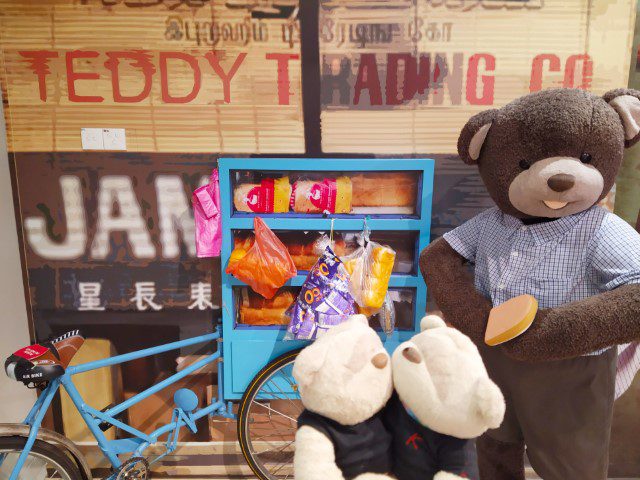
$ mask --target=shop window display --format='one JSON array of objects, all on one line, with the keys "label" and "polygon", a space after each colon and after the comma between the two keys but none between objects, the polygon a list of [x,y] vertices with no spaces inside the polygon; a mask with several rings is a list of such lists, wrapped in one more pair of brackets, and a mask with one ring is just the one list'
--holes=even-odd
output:
[{"label": "shop window display", "polygon": [[[125,475],[143,478],[152,467],[161,475],[176,471],[233,477],[251,471],[260,478],[291,478],[295,420],[301,409],[291,371],[296,351],[307,343],[284,340],[291,317],[287,315],[327,244],[346,264],[360,248],[365,219],[369,223],[371,241],[396,253],[391,270],[349,268],[377,299],[354,304],[389,350],[417,334],[416,324],[424,310],[446,309],[432,286],[427,299],[417,260],[424,246],[494,204],[478,171],[459,162],[455,141],[466,120],[482,110],[497,110],[521,95],[560,86],[586,90],[597,96],[627,82],[634,2],[542,1],[463,0],[456,2],[242,0],[102,0],[27,2],[0,0],[0,75],[22,259],[31,340],[40,344],[79,328],[87,340],[65,372],[101,426],[107,421],[98,417],[206,359],[205,365],[112,417],[147,436],[178,417],[186,422],[174,436],[181,442],[234,441],[233,448],[191,444],[151,467],[138,457],[126,459],[114,471],[100,470],[93,477]],[[289,255],[296,273],[260,294],[237,277],[225,278],[229,258],[243,256],[255,242],[253,220],[259,215]],[[614,408],[610,476],[638,477],[637,382]],[[102,438],[88,428],[72,397],[62,387],[42,425],[78,443]],[[615,185],[600,204],[632,223],[638,223],[636,149],[629,150]],[[69,374],[79,365],[199,336],[207,340],[75,375]],[[507,349],[521,344],[538,327],[534,314],[546,315],[545,307],[528,310],[514,341],[503,333],[493,339]],[[213,186],[220,157],[237,156],[222,200]],[[103,432],[118,453],[132,447],[135,434],[118,425]],[[640,348],[633,344],[620,353],[618,368],[631,382]],[[434,158],[433,191],[424,188],[421,157]],[[81,453],[76,466],[64,462],[76,454],[53,458],[75,475],[85,468]],[[194,419],[193,404],[215,410],[207,428],[206,416]],[[23,472],[29,480],[41,480],[42,464]],[[535,162],[525,162],[531,147],[521,154],[525,172],[536,171]],[[226,206],[225,251],[221,257],[223,202]],[[632,54],[631,77],[637,76],[637,37]],[[85,129],[100,133],[85,145]],[[563,281],[573,278],[562,260]],[[582,164],[597,167],[598,154],[591,158]],[[281,443],[271,452],[264,438]],[[0,464],[1,479],[13,459]],[[466,302],[474,295],[470,289],[459,296]],[[470,468],[467,477],[478,480],[478,472]],[[38,442],[33,452],[48,453]],[[224,323],[224,342],[216,336]],[[549,206],[564,208],[555,197]],[[537,275],[536,286],[550,278]],[[441,268],[443,276],[457,269]]]}]

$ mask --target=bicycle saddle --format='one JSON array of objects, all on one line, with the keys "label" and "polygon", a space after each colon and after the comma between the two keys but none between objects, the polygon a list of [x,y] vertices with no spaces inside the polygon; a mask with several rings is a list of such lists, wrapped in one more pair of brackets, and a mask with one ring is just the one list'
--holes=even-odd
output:
[{"label": "bicycle saddle", "polygon": [[50,341],[34,344],[19,350],[5,360],[5,370],[8,377],[21,382],[28,386],[32,384],[36,385],[48,382],[63,375],[67,367],[84,342],[84,338],[77,329]]}]

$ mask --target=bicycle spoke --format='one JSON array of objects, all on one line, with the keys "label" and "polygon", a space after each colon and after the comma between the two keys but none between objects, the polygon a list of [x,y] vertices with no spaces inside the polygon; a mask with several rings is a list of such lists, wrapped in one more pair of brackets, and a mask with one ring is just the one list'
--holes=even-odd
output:
[{"label": "bicycle spoke", "polygon": [[246,426],[244,440],[247,446],[248,456],[260,472],[259,478],[274,480],[294,480],[293,459],[295,451],[295,435],[297,428],[297,418],[304,408],[301,404],[296,382],[292,375],[293,357],[288,362],[275,368],[253,389],[252,397],[248,399],[246,410],[242,418]]},{"label": "bicycle spoke", "polygon": [[291,417],[286,415],[283,413],[270,407],[254,400],[251,403],[261,406],[271,412],[274,412],[290,420],[295,423],[297,423],[297,420]]},{"label": "bicycle spoke", "polygon": [[[278,390],[282,393],[288,401],[297,408],[298,408],[298,404],[297,406],[290,397],[290,395],[286,395],[275,382],[274,383],[274,384]],[[270,380],[270,383],[274,381]]]},{"label": "bicycle spoke", "polygon": [[[22,467],[21,471],[20,478],[29,478],[29,480],[71,480],[69,474],[54,460],[38,452],[32,451],[27,457]],[[9,451],[5,450],[0,453],[1,462],[0,463],[0,478],[7,478],[17,462],[20,452],[18,451]]]},{"label": "bicycle spoke", "polygon": [[254,439],[251,440],[254,442],[258,442],[265,438],[276,437],[282,437],[282,435],[281,434],[277,434],[273,433],[275,434],[269,434],[263,435]]},{"label": "bicycle spoke", "polygon": [[294,441],[291,441],[289,442],[274,452],[274,449],[271,449],[259,452],[260,453],[255,453],[258,455],[263,455],[263,454],[271,452],[278,453],[282,452],[283,450],[294,443]]}]

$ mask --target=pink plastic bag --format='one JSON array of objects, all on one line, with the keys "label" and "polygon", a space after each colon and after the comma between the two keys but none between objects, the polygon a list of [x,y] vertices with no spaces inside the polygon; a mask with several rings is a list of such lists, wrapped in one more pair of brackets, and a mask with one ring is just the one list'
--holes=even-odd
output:
[{"label": "pink plastic bag", "polygon": [[201,258],[220,256],[222,237],[222,221],[220,209],[219,175],[217,169],[213,169],[209,184],[200,187],[194,191],[192,199],[196,231],[195,236],[197,256]]}]

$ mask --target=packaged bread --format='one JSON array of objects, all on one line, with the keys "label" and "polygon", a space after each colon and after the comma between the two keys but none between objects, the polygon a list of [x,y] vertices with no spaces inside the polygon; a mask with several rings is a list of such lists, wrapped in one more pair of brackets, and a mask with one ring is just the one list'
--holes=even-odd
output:
[{"label": "packaged bread", "polygon": [[[303,270],[308,271],[312,269],[319,257],[317,246],[317,242],[309,242],[302,244],[287,244],[287,247],[298,270]],[[346,242],[342,239],[337,239],[332,243],[333,250],[338,257],[343,256],[346,251]]]},{"label": "packaged bread", "polygon": [[280,291],[271,299],[266,299],[258,295],[254,294],[247,289],[243,289],[239,309],[239,323],[253,325],[288,325],[289,319],[285,314],[286,311],[293,302],[295,298],[292,292],[287,290]]},{"label": "packaged bread", "polygon": [[264,221],[260,216],[254,216],[254,242],[246,252],[237,252],[230,257],[225,273],[232,275],[249,286],[256,292],[269,299],[275,296],[277,292],[286,282],[297,274],[297,270],[286,247]]},{"label": "packaged bread", "polygon": [[372,242],[367,242],[366,246],[360,248],[350,255],[342,259],[351,279],[351,288],[352,294],[362,311],[369,315],[377,313],[384,304],[388,289],[389,282],[393,268],[396,254],[394,250],[389,247]]},{"label": "packaged bread", "polygon": [[[316,241],[310,241],[306,242],[298,242],[294,243],[288,242],[285,245],[295,265],[297,270],[309,271],[315,264],[319,256],[315,245]],[[234,249],[230,255],[229,264],[230,265],[244,257],[251,246],[253,245],[254,237],[251,235],[244,238],[234,238]],[[333,244],[336,255],[343,256],[346,251],[346,245],[343,239],[338,239]]]},{"label": "packaged bread", "polygon": [[259,213],[284,213],[289,211],[291,192],[292,188],[289,181],[289,177],[283,177],[277,179],[269,178],[262,180],[260,184],[239,184],[234,189],[234,205],[237,211]]},{"label": "packaged bread", "polygon": [[416,205],[418,182],[418,178],[416,174],[404,172],[389,172],[385,173],[376,173],[356,174],[351,177],[352,189],[352,201],[353,207],[383,207],[387,206],[396,207],[413,207]]},{"label": "packaged bread", "polygon": [[306,180],[299,180],[295,182],[292,188],[291,201],[291,206],[295,212],[302,213],[350,213],[352,205],[352,184],[350,178],[344,176],[336,179],[326,178],[320,181]]}]

